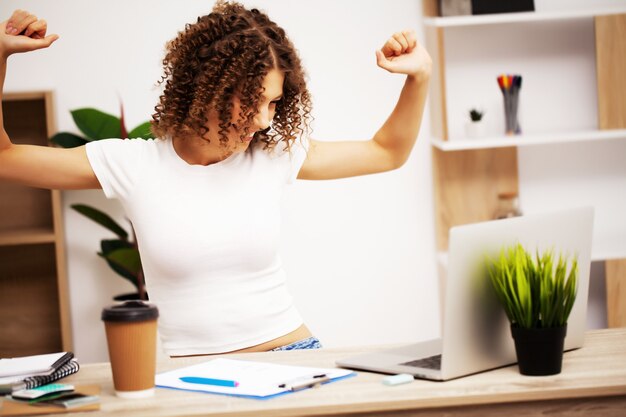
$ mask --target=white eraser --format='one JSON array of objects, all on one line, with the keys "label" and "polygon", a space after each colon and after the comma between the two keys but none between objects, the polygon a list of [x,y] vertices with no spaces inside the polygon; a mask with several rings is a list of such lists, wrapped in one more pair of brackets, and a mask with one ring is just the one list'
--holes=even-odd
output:
[{"label": "white eraser", "polygon": [[383,378],[382,382],[384,385],[393,386],[408,383],[414,381],[414,379],[413,375],[407,374],[400,374],[396,375],[388,376],[384,378]]}]

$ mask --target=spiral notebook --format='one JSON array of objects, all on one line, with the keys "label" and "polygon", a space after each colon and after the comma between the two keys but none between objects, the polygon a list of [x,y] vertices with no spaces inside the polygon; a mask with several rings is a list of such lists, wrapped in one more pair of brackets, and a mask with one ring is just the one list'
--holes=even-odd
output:
[{"label": "spiral notebook", "polygon": [[17,376],[26,377],[36,375],[46,375],[51,374],[68,361],[73,358],[73,352],[59,352],[55,353],[12,358],[4,358],[0,359],[0,378]]},{"label": "spiral notebook", "polygon": [[31,389],[53,382],[77,372],[80,368],[77,360],[73,358],[60,367],[54,372],[48,375],[36,375],[23,378],[19,377],[12,377],[0,378],[0,394],[4,394],[23,389]]},{"label": "spiral notebook", "polygon": [[[156,383],[158,387],[219,394],[258,399],[266,399],[312,387],[322,385],[356,375],[353,371],[335,368],[319,368],[292,366],[261,362],[217,358],[210,361],[156,375]],[[231,386],[222,386],[198,381],[225,381],[232,382]],[[194,383],[184,381],[195,380]]]}]

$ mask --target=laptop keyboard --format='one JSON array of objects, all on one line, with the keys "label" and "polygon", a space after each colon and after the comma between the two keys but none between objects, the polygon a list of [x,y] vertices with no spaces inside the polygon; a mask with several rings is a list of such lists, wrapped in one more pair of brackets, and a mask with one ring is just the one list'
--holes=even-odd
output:
[{"label": "laptop keyboard", "polygon": [[416,367],[431,369],[441,369],[441,354],[432,356],[400,364],[400,365]]}]

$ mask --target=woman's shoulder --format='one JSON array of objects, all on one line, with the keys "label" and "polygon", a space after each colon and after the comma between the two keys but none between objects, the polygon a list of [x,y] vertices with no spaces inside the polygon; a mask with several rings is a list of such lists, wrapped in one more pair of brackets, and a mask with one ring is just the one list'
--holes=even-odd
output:
[{"label": "woman's shoulder", "polygon": [[113,147],[127,148],[134,147],[145,147],[158,146],[165,142],[165,139],[161,138],[152,138],[148,139],[138,138],[111,138],[109,139],[103,139],[95,141],[90,142],[86,145],[92,146]]},{"label": "woman's shoulder", "polygon": [[265,167],[272,172],[277,172],[283,178],[287,184],[293,183],[306,157],[308,149],[308,139],[296,139],[287,146],[282,142],[277,143],[274,147],[270,148],[266,147],[264,143],[255,143],[251,150],[253,160],[260,166]]},{"label": "woman's shoulder", "polygon": [[307,152],[309,147],[309,142],[308,138],[301,137],[294,140],[288,145],[283,141],[278,142],[271,147],[260,141],[256,142],[250,147],[253,154],[257,154],[265,156],[271,159],[281,158],[288,159],[292,159],[293,157]]},{"label": "woman's shoulder", "polygon": [[86,145],[88,154],[92,154],[101,155],[106,158],[112,158],[118,161],[134,161],[159,158],[166,153],[167,147],[167,140],[162,138],[146,139],[141,138],[127,139],[113,138],[111,139],[104,139],[90,142]]}]

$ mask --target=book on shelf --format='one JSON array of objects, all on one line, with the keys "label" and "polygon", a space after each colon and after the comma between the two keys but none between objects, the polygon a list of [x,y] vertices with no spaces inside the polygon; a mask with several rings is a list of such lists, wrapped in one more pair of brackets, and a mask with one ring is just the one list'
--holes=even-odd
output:
[{"label": "book on shelf", "polygon": [[79,363],[74,357],[58,368],[57,370],[50,374],[33,375],[25,377],[10,377],[0,378],[0,394],[5,394],[24,389],[30,389],[45,385],[75,373],[79,371]]}]

